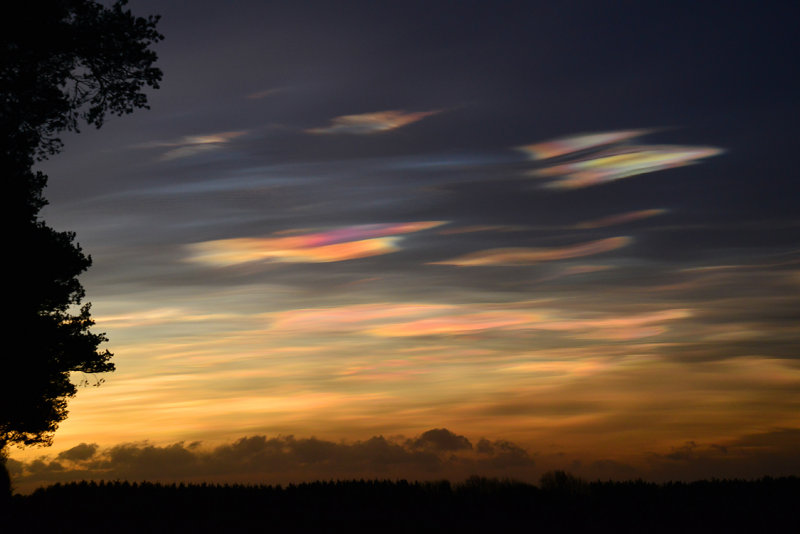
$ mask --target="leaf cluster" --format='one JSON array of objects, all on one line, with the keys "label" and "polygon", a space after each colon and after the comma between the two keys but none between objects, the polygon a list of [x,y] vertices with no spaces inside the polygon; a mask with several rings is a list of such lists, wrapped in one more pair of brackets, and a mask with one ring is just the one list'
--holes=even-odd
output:
[{"label": "leaf cluster", "polygon": [[14,286],[9,303],[10,313],[9,338],[6,345],[18,348],[4,351],[0,359],[6,379],[0,387],[0,451],[9,443],[27,444],[49,443],[57,426],[67,416],[67,400],[77,392],[71,373],[100,373],[114,371],[110,351],[98,348],[107,338],[90,330],[94,323],[78,276],[91,266],[91,259],[75,241],[75,233],[54,230],[41,219],[40,211],[47,203],[44,192],[48,177],[34,168],[35,162],[61,151],[60,132],[78,130],[83,123],[100,128],[108,115],[123,115],[148,106],[145,88],[157,88],[163,74],[154,65],[157,57],[151,46],[164,38],[156,29],[157,17],[135,17],[126,7],[126,0],[121,0],[108,7],[91,0],[42,0],[16,3],[0,20],[0,168],[6,188],[6,209],[9,240],[6,281]]},{"label": "leaf cluster", "polygon": [[6,147],[20,154],[34,155],[40,159],[58,152],[63,147],[58,133],[65,131],[78,131],[82,122],[100,128],[107,115],[125,115],[139,108],[148,108],[145,87],[158,88],[163,73],[153,65],[157,57],[150,46],[164,38],[156,29],[159,16],[137,17],[125,8],[127,0],[118,1],[109,8],[88,0],[40,0],[18,3],[9,15],[3,16],[0,55],[0,112],[6,132],[15,143]]}]

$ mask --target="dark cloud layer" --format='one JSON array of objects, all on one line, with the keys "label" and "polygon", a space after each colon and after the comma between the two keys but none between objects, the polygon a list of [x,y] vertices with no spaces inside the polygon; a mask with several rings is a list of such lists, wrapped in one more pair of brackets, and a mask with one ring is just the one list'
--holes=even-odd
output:
[{"label": "dark cloud layer", "polygon": [[101,449],[95,444],[82,443],[57,455],[55,459],[41,457],[25,463],[11,460],[9,466],[18,486],[27,488],[52,482],[81,479],[176,480],[204,480],[284,483],[302,480],[359,478],[458,479],[477,473],[511,476],[530,479],[534,473],[535,463],[531,454],[509,442],[481,439],[475,450],[467,438],[444,429],[432,429],[414,438],[386,438],[379,435],[363,441],[339,442],[310,438],[251,436],[239,439],[232,443],[211,447],[198,442],[188,443],[182,442],[160,446],[147,443],[129,443]]},{"label": "dark cloud layer", "polygon": [[45,456],[26,462],[9,459],[9,469],[19,491],[29,491],[38,486],[74,480],[126,480],[267,483],[285,483],[316,480],[365,478],[423,480],[446,479],[458,481],[473,475],[489,476],[535,482],[545,470],[565,469],[589,479],[624,479],[642,478],[658,481],[712,478],[757,478],[765,475],[786,476],[800,471],[800,429],[788,428],[748,435],[725,443],[697,443],[692,441],[663,452],[651,452],[629,463],[608,459],[580,460],[565,454],[537,454],[507,440],[479,439],[474,446],[465,436],[441,428],[427,431],[414,438],[376,436],[363,441],[340,442],[311,438],[248,436],[227,444],[208,446],[200,442],[154,445],[146,442],[122,444],[106,448],[84,443],[58,454],[55,459]]}]

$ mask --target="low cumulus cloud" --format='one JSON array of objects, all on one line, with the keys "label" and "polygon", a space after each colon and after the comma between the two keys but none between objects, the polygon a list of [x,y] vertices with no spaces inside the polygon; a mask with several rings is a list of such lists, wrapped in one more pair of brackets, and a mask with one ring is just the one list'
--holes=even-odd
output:
[{"label": "low cumulus cloud", "polygon": [[57,459],[78,462],[88,460],[94,456],[97,452],[98,448],[98,444],[90,444],[82,443],[72,448],[64,451],[58,454]]},{"label": "low cumulus cloud", "polygon": [[375,436],[366,440],[350,442],[288,436],[269,437],[262,435],[244,437],[230,443],[210,447],[200,442],[155,445],[148,443],[127,443],[105,448],[83,443],[58,454],[56,458],[42,456],[27,462],[9,459],[7,464],[18,491],[26,492],[51,483],[81,480],[108,480],[282,484],[316,480],[365,478],[423,480],[447,479],[458,481],[473,475],[509,478],[536,483],[542,472],[554,469],[566,469],[587,479],[696,480],[706,478],[752,478],[794,475],[800,470],[800,428],[777,428],[765,432],[748,434],[719,443],[689,441],[665,451],[647,453],[638,457],[581,459],[566,453],[536,453],[508,440],[480,438],[474,444],[467,438],[444,428],[435,428],[412,438]]},{"label": "low cumulus cloud", "polygon": [[374,134],[394,130],[412,124],[430,116],[441,112],[441,110],[435,110],[419,112],[408,112],[400,110],[388,110],[369,113],[341,116],[333,118],[328,126],[312,128],[305,131],[314,134],[355,134],[359,135]]},{"label": "low cumulus cloud", "polygon": [[[269,437],[261,435],[244,437],[231,443],[210,447],[199,442],[158,445],[147,443],[127,443],[105,448],[83,443],[61,453],[54,459],[43,456],[28,462],[11,461],[10,465],[17,487],[30,488],[59,481],[114,479],[173,481],[211,481],[281,483],[337,478],[463,479],[473,474],[492,476],[514,476],[533,480],[535,464],[532,455],[520,447],[507,441],[492,441],[482,438],[476,449],[466,437],[442,428],[429,430],[413,438],[375,436],[364,441],[338,442],[314,438],[296,438],[292,436]],[[510,467],[515,469],[514,473],[504,471]]]},{"label": "low cumulus cloud", "polygon": [[800,469],[800,428],[778,428],[765,432],[747,434],[738,438],[719,443],[703,443],[690,440],[661,453],[653,453],[649,456],[647,469],[656,480],[714,478],[755,478],[767,475],[774,476],[796,476]]},{"label": "low cumulus cloud", "polygon": [[433,429],[425,432],[417,438],[407,442],[411,449],[415,450],[419,449],[437,451],[448,451],[471,450],[472,446],[470,442],[466,437],[455,434],[446,429]]}]

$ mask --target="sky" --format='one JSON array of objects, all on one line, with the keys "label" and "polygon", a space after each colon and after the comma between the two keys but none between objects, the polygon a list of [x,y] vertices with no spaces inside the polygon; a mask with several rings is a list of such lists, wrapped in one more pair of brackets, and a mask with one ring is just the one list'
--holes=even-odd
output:
[{"label": "sky", "polygon": [[117,369],[98,386],[81,388],[51,447],[13,450],[9,466],[20,488],[84,478],[284,483],[323,478],[457,479],[475,474],[534,481],[547,469],[566,469],[582,477],[663,480],[800,474],[800,222],[797,150],[800,45],[795,26],[800,10],[795,2],[372,2],[130,1],[136,15],[159,14],[165,40],[156,46],[164,84],[150,95],[151,108],[66,137],[64,151],[41,166],[50,175],[44,218],[57,229],[72,230],[95,264],[82,278],[99,332],[106,332]]}]

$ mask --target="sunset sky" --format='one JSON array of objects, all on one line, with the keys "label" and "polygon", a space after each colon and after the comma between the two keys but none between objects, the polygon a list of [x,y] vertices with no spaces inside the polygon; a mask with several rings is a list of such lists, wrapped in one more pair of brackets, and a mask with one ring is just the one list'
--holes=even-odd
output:
[{"label": "sunset sky", "polygon": [[798,180],[800,9],[795,2],[561,2],[181,1],[131,0],[135,15],[160,14],[164,41],[156,46],[165,81],[150,97],[152,108],[64,138],[66,150],[41,166],[50,176],[44,219],[57,229],[72,230],[95,264],[82,278],[100,332],[106,332],[117,369],[100,387],[81,388],[50,448],[13,449],[9,467],[21,487],[82,478],[283,482],[327,478],[460,478],[474,473],[535,481],[546,469],[562,468],[586,477],[671,479],[800,474],[800,184]]}]

